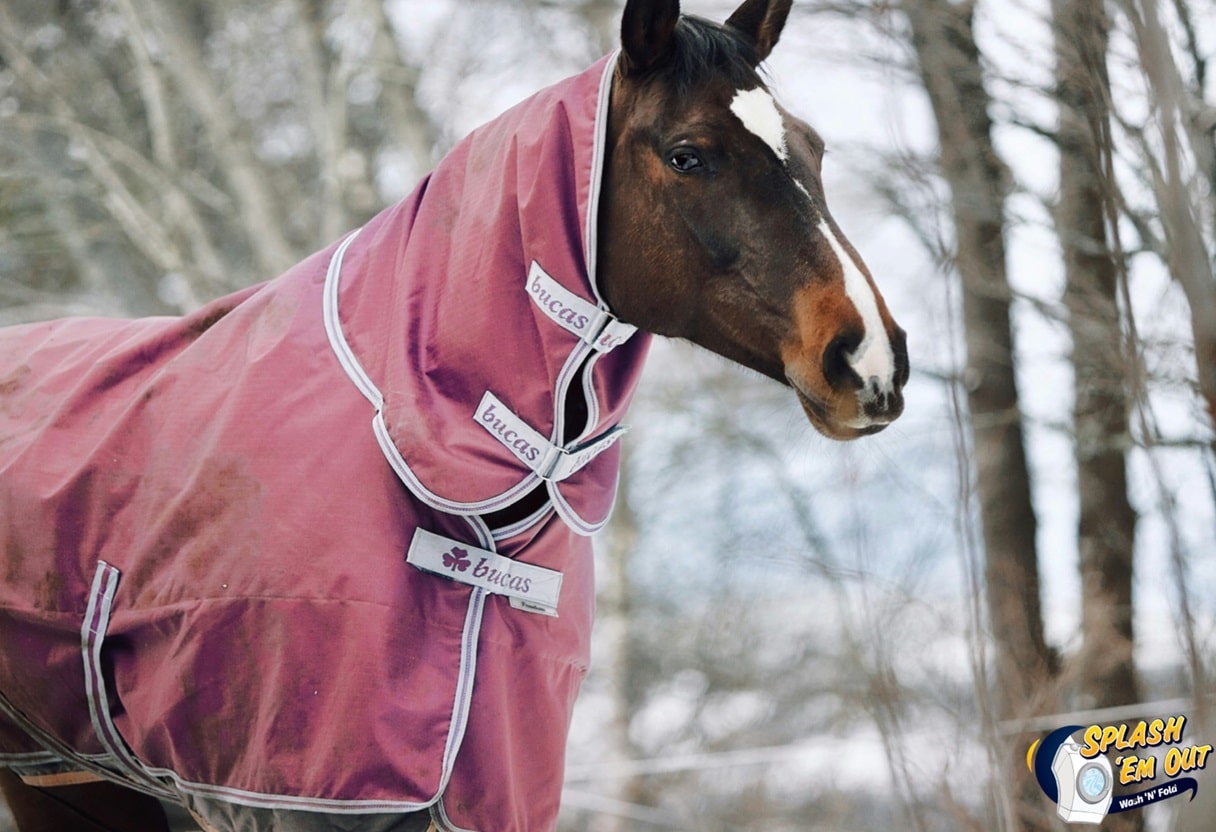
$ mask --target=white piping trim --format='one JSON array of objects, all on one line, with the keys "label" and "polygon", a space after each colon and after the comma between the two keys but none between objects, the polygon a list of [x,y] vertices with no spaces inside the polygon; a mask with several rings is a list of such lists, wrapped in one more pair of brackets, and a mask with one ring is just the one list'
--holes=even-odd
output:
[{"label": "white piping trim", "polygon": [[125,783],[128,778],[143,791],[172,799],[174,792],[148,773],[147,769],[131,752],[112,720],[101,660],[102,645],[108,629],[114,598],[120,579],[120,571],[104,561],[98,561],[81,630],[81,646],[84,665],[85,693],[89,706],[90,720],[99,742],[114,760]]},{"label": "white piping trim", "polygon": [[485,549],[497,553],[494,536],[483,518],[479,516],[465,516],[463,518],[470,527],[477,539],[480,546]]},{"label": "white piping trim", "polygon": [[554,508],[561,519],[577,534],[584,537],[592,536],[606,526],[614,512],[619,490],[619,480],[621,473],[618,469],[615,476],[612,491],[612,499],[607,512],[603,520],[593,523],[586,520],[576,513],[563,496],[555,483],[548,483],[548,492]]},{"label": "white piping trim", "polygon": [[[557,446],[562,444],[561,439],[565,432],[565,403],[570,391],[571,385],[578,375],[578,370],[586,356],[595,351],[584,342],[579,342],[571,352],[560,370],[555,384],[553,429],[549,438],[551,444]],[[595,426],[588,418],[588,425]]]},{"label": "white piping trim", "polygon": [[106,780],[117,782],[132,789],[159,797],[163,793],[148,788],[141,782],[132,782],[116,773],[117,763],[109,753],[87,754],[78,752],[34,724],[0,692],[0,711],[30,738],[44,747],[47,751],[16,755],[0,755],[0,762],[10,763],[23,766],[65,765],[95,774]]},{"label": "white piping trim", "polygon": [[342,367],[356,387],[378,411],[383,407],[383,396],[365,372],[345,337],[341,324],[338,307],[340,275],[345,253],[347,249],[360,233],[361,228],[349,234],[338,247],[331,258],[326,275],[323,298],[323,318],[328,339]]},{"label": "white piping trim", "polygon": [[594,387],[594,368],[604,353],[598,353],[589,357],[582,373],[582,390],[588,414],[587,422],[583,431],[575,441],[580,442],[588,439],[600,421],[600,406]]},{"label": "white piping trim", "polygon": [[389,813],[409,813],[426,811],[437,798],[421,802],[414,802],[379,800],[346,800],[265,794],[227,787],[221,787],[186,781],[168,772],[180,793],[198,798],[218,800],[226,803],[260,809],[295,811],[325,812],[348,815],[359,815]]},{"label": "white piping trim", "polygon": [[64,764],[69,762],[58,755],[48,751],[28,752],[0,753],[0,762],[6,766],[35,766]]},{"label": "white piping trim", "polygon": [[[383,454],[400,480],[423,503],[444,512],[465,516],[493,513],[508,507],[545,480],[532,471],[504,492],[479,501],[463,502],[448,499],[430,491],[413,471],[392,440],[383,417],[383,395],[363,369],[342,331],[338,307],[340,279],[345,252],[357,234],[358,230],[347,237],[334,252],[327,270],[323,298],[323,316],[330,345],[347,375],[377,411],[373,421],[373,431]],[[597,218],[602,187],[611,87],[619,49],[607,61],[600,78],[593,138],[591,175],[585,231],[586,247],[584,253],[591,290],[601,308],[611,314],[600,293],[596,278]],[[560,447],[565,425],[565,402],[584,358],[594,352],[596,360],[603,353],[580,339],[564,363],[555,386],[553,431],[549,442]],[[593,358],[584,376],[581,388],[587,404],[588,417],[579,439],[587,438],[598,426],[600,409],[591,374],[595,362]],[[603,527],[611,513],[600,523],[592,524],[577,515],[563,497],[557,512],[578,534],[589,535]],[[509,527],[517,533],[531,526],[518,523]],[[544,516],[539,510],[527,519],[534,523]],[[557,490],[549,487],[550,496]]]},{"label": "white piping trim", "polygon": [[534,475],[529,475],[507,491],[481,501],[462,503],[443,498],[427,489],[406,462],[392,441],[383,417],[383,395],[362,367],[342,330],[338,306],[342,267],[346,250],[358,234],[357,229],[341,243],[332,256],[326,274],[323,295],[323,318],[328,340],[338,362],[354,385],[376,410],[373,422],[373,432],[384,456],[398,477],[417,498],[427,505],[445,512],[463,515],[491,512],[507,507],[516,499],[531,490],[540,480]]},{"label": "white piping trim", "polygon": [[[86,693],[91,722],[95,732],[104,741],[104,732],[100,719],[100,704],[93,694],[98,683],[94,667],[95,653],[99,656],[102,638],[108,624],[109,606],[117,586],[118,570],[103,561],[99,561],[93,579],[89,593],[86,611],[81,627],[81,646]],[[105,608],[101,613],[103,620],[98,622],[99,608],[104,604]]]},{"label": "white piping trim", "polygon": [[[557,407],[558,411],[555,423],[564,430],[564,397],[570,395],[570,387],[574,379],[581,377],[581,389],[587,408],[588,415],[586,425],[574,444],[584,441],[597,427],[601,417],[599,401],[594,389],[594,378],[593,373],[595,365],[604,354],[587,348],[574,350],[559,376]],[[550,500],[559,517],[577,534],[584,537],[593,535],[608,523],[615,507],[620,474],[619,469],[613,487],[613,497],[609,509],[601,521],[593,523],[579,515],[561,493],[555,482],[546,483]],[[581,374],[577,372],[583,358],[589,355],[587,363]]]},{"label": "white piping trim", "polygon": [[491,513],[508,507],[543,480],[534,473],[529,473],[518,483],[502,493],[481,501],[462,503],[443,498],[430,491],[418,478],[410,468],[391,439],[381,411],[377,411],[373,419],[373,431],[383,454],[396,474],[415,496],[426,505],[444,512],[463,516]]},{"label": "white piping trim", "polygon": [[[443,770],[435,795],[426,801],[348,800],[270,794],[188,781],[171,770],[147,766],[130,754],[108,715],[108,701],[100,671],[100,655],[119,578],[119,570],[99,561],[82,629],[82,645],[85,649],[86,690],[94,729],[105,747],[135,782],[116,777],[114,772],[101,771],[105,777],[153,795],[175,799],[177,795],[160,780],[171,780],[177,792],[257,808],[332,812],[345,814],[398,813],[425,811],[437,801],[447,787],[468,723],[476,666],[477,647],[485,601],[485,591],[475,590],[471,593],[462,636],[462,649],[453,701],[451,722],[443,755]],[[483,545],[494,546],[483,523],[469,522]],[[77,762],[76,754],[68,762]]]},{"label": "white piping trim", "polygon": [[611,97],[611,86],[620,53],[620,48],[614,50],[606,64],[598,87],[597,108],[593,136],[591,167],[592,180],[590,184],[585,232],[586,248],[584,254],[591,290],[599,306],[607,310],[608,306],[601,293],[598,284],[598,264],[597,259],[598,237],[598,212],[602,188],[603,170],[606,153],[608,113]]},{"label": "white piping trim", "polygon": [[[470,702],[475,673],[477,645],[487,592],[475,588],[470,598],[470,605],[464,633],[462,635],[462,673],[466,649],[471,657],[472,666],[468,673],[468,697]],[[460,830],[452,826],[444,810],[442,795],[448,784],[453,766],[449,770],[436,797],[429,807],[430,814],[434,824],[442,829],[446,825],[454,832],[473,832],[473,830]],[[496,552],[495,542],[489,529],[481,517],[465,517],[482,547]],[[467,726],[468,707],[461,722],[459,734],[452,750],[452,758],[453,764]],[[472,621],[473,609],[475,600],[478,606],[475,623]],[[474,625],[476,630],[470,639],[470,624]],[[450,730],[448,738],[451,744],[454,732]],[[445,765],[447,757],[445,753]]]},{"label": "white piping trim", "polygon": [[512,524],[496,528],[492,531],[492,539],[497,542],[505,541],[525,532],[544,520],[555,511],[550,502],[546,502],[531,515]]},{"label": "white piping trim", "polygon": [[[559,437],[564,430],[566,397],[570,395],[572,382],[580,377],[579,369],[584,358],[590,357],[582,373],[581,388],[587,405],[588,417],[584,429],[574,444],[583,441],[597,428],[601,416],[599,402],[594,390],[593,375],[594,366],[603,355],[580,342],[572,353],[559,374],[555,400],[555,422],[554,437]],[[601,521],[593,523],[579,515],[561,493],[555,482],[546,482],[548,494],[559,517],[579,536],[591,536],[600,530],[608,523],[615,508],[619,471],[613,486],[613,497],[608,511]]]},{"label": "white piping trim", "polygon": [[479,637],[487,593],[484,589],[474,588],[471,593],[461,640],[461,659],[451,718],[443,760],[443,773],[437,789],[436,800],[440,800],[450,781],[458,752],[462,744],[468,724],[475,678]]},{"label": "white piping trim", "polygon": [[447,814],[443,801],[440,799],[431,809],[432,819],[438,829],[442,832],[475,832],[475,830],[470,830],[455,825]]},{"label": "white piping trim", "polygon": [[[45,734],[43,730],[31,722],[7,697],[4,693],[0,691],[0,713],[7,717],[14,725],[29,737],[44,748],[45,752],[25,752],[18,756],[35,756],[43,753],[50,758],[46,762],[64,762],[72,759],[72,751],[57,740]],[[5,759],[5,755],[0,755],[0,759]]]}]

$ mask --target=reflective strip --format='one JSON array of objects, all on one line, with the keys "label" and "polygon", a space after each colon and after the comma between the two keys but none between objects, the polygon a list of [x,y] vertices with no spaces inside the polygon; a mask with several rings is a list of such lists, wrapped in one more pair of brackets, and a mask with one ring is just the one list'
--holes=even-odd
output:
[{"label": "reflective strip", "polygon": [[[86,689],[94,729],[111,754],[98,759],[118,764],[126,776],[104,769],[97,770],[103,778],[160,798],[181,802],[181,794],[189,795],[197,802],[213,800],[261,809],[359,815],[374,813],[409,813],[427,810],[447,788],[468,722],[476,669],[477,647],[487,592],[475,590],[470,597],[462,633],[460,661],[451,714],[451,721],[443,756],[441,779],[434,796],[422,802],[385,799],[340,799],[266,793],[190,781],[168,769],[145,766],[128,749],[112,720],[100,662],[100,655],[120,577],[119,569],[99,560],[81,632],[82,645],[85,649]],[[489,532],[469,519],[478,537],[490,545]],[[60,758],[76,763],[90,760],[65,750]],[[5,700],[0,693],[0,712],[4,712]]]},{"label": "reflective strip", "polygon": [[159,797],[173,798],[173,791],[150,774],[128,748],[112,719],[101,658],[102,646],[108,630],[114,599],[120,579],[120,571],[104,561],[98,561],[81,630],[81,643],[84,665],[85,692],[89,708],[90,719],[96,735],[103,748],[111,755],[124,784]]},{"label": "reflective strip", "polygon": [[428,832],[435,829],[435,832],[473,832],[475,831],[458,826],[451,820],[446,811],[445,803],[441,798],[432,809],[432,825]]},{"label": "reflective strip", "polygon": [[608,310],[584,299],[560,284],[543,269],[537,261],[533,261],[527,279],[527,292],[538,308],[553,321],[599,351],[606,352],[625,342],[636,331],[636,327],[617,320]]},{"label": "reflective strip", "polygon": [[[37,752],[0,753],[0,768],[12,768],[41,766],[62,764],[64,760],[63,756],[47,751],[39,751]],[[8,714],[5,708],[8,704],[6,699],[0,699],[0,713]],[[23,725],[17,723],[16,727],[24,729]],[[37,737],[30,736],[33,740],[38,741]]]},{"label": "reflective strip", "polygon": [[416,529],[407,556],[407,562],[421,570],[495,594],[525,602],[523,609],[555,616],[563,577],[561,572],[501,556],[494,552],[441,536],[423,529]]},{"label": "reflective strip", "polygon": [[543,479],[555,482],[565,480],[584,467],[615,442],[626,432],[627,428],[619,426],[610,429],[598,438],[567,448],[556,446],[518,416],[491,392],[486,391],[472,418],[512,453],[517,459]]},{"label": "reflective strip", "polygon": [[79,770],[92,771],[100,780],[113,780],[127,787],[160,797],[162,793],[158,790],[154,792],[140,783],[135,783],[115,773],[115,759],[109,754],[81,754],[29,721],[4,695],[0,692],[0,713],[8,718],[29,737],[46,748],[47,752],[35,752],[12,754],[0,754],[0,768],[12,768],[22,776],[29,775],[38,776],[42,773],[35,770],[49,767],[59,771],[65,766],[77,766]]},{"label": "reflective strip", "polygon": [[443,756],[443,767],[441,780],[437,788],[435,799],[441,797],[448,787],[469,721],[473,690],[476,677],[477,651],[486,600],[486,592],[475,589],[471,595],[467,609],[462,634],[459,673],[453,700],[450,725]]}]

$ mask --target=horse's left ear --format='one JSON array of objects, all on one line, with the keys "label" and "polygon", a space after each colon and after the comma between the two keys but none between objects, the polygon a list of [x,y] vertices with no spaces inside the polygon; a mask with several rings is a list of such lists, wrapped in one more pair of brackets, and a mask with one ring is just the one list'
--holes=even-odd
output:
[{"label": "horse's left ear", "polygon": [[626,74],[642,74],[653,70],[667,58],[670,50],[674,32],[680,16],[680,0],[627,0],[622,16],[621,33],[623,65]]},{"label": "horse's left ear", "polygon": [[754,42],[758,60],[763,61],[768,57],[779,38],[792,6],[792,0],[745,0],[726,22],[726,25],[736,29]]}]

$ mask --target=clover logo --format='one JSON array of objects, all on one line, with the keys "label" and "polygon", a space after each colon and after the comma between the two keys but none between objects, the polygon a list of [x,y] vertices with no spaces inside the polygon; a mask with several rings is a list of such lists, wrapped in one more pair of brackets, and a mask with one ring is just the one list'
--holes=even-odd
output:
[{"label": "clover logo", "polygon": [[450,570],[455,571],[463,572],[467,570],[471,564],[469,553],[464,549],[460,547],[453,547],[450,551],[443,554],[443,565]]}]

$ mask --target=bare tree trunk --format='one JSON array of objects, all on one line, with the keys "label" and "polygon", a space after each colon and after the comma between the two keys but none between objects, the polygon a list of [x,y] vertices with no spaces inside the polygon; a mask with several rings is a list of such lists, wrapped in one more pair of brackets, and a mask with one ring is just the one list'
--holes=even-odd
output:
[{"label": "bare tree trunk", "polygon": [[[907,0],[901,5],[909,20],[920,73],[939,131],[941,171],[951,191],[956,240],[956,267],[961,279],[967,358],[966,383],[975,454],[976,481],[985,550],[985,577],[989,622],[995,647],[996,713],[1007,720],[1050,709],[1057,662],[1043,635],[1036,542],[1037,523],[1032,504],[1015,373],[1004,238],[1004,204],[1009,174],[993,148],[988,96],[972,25],[974,2],[953,3],[946,0]],[[1017,806],[1004,812],[1006,825],[1020,829],[1048,829],[1048,806],[1026,774],[1024,737],[1015,737],[1006,751],[1007,771],[997,773],[1013,785]]]},{"label": "bare tree trunk", "polygon": [[[1136,515],[1128,499],[1125,450],[1129,445],[1128,363],[1124,349],[1118,304],[1120,268],[1107,233],[1107,221],[1116,202],[1108,172],[1110,144],[1110,86],[1106,68],[1109,25],[1102,0],[1052,0],[1056,58],[1056,97],[1059,107],[1060,192],[1055,221],[1063,252],[1075,381],[1074,426],[1080,512],[1078,535],[1082,589],[1082,645],[1074,667],[1083,708],[1099,708],[1136,703],[1140,696],[1133,652],[1133,561]],[[1109,829],[1124,832],[1143,829],[1143,815],[1129,812],[1107,820]]]},{"label": "bare tree trunk", "polygon": [[1186,294],[1190,306],[1200,393],[1204,399],[1210,419],[1216,424],[1216,269],[1203,234],[1204,220],[1195,203],[1192,178],[1185,168],[1184,155],[1188,147],[1200,172],[1215,171],[1212,124],[1216,111],[1190,95],[1175,60],[1156,0],[1118,0],[1117,6],[1128,18],[1155,109],[1154,119],[1161,132],[1162,159],[1147,158],[1165,240],[1154,241],[1158,252]]},{"label": "bare tree trunk", "polygon": [[1053,0],[1057,59],[1057,99],[1059,104],[1060,196],[1055,219],[1064,255],[1066,282],[1065,300],[1069,311],[1077,389],[1074,416],[1080,505],[1079,543],[1083,594],[1082,634],[1085,641],[1079,661],[1083,708],[1097,708],[1134,703],[1139,697],[1132,655],[1132,556],[1136,517],[1128,499],[1124,450],[1129,444],[1127,377],[1129,370],[1123,349],[1118,304],[1118,265],[1106,234],[1106,207],[1112,204],[1105,159],[1108,144],[1110,91],[1105,69],[1108,23],[1101,0]]},{"label": "bare tree trunk", "polygon": [[[1160,133],[1159,151],[1140,138],[1142,166],[1148,171],[1163,235],[1145,234],[1146,242],[1162,260],[1187,297],[1191,315],[1199,395],[1203,398],[1210,420],[1216,424],[1216,261],[1213,257],[1211,240],[1216,231],[1216,199],[1209,187],[1216,182],[1216,109],[1204,99],[1207,66],[1197,37],[1190,4],[1176,0],[1171,5],[1185,42],[1180,52],[1191,57],[1193,73],[1182,70],[1171,42],[1171,31],[1162,17],[1169,14],[1158,0],[1117,0],[1115,7],[1126,17],[1153,106],[1149,124]],[[1195,736],[1211,737],[1215,720],[1211,708],[1211,685],[1201,642],[1192,613],[1185,558],[1174,542],[1174,580],[1179,597],[1178,626],[1189,666],[1193,703],[1190,716]],[[1216,795],[1209,790],[1178,810],[1174,826],[1180,832],[1207,830],[1216,811]],[[1138,403],[1147,444],[1157,440],[1149,408],[1143,398]]]}]

